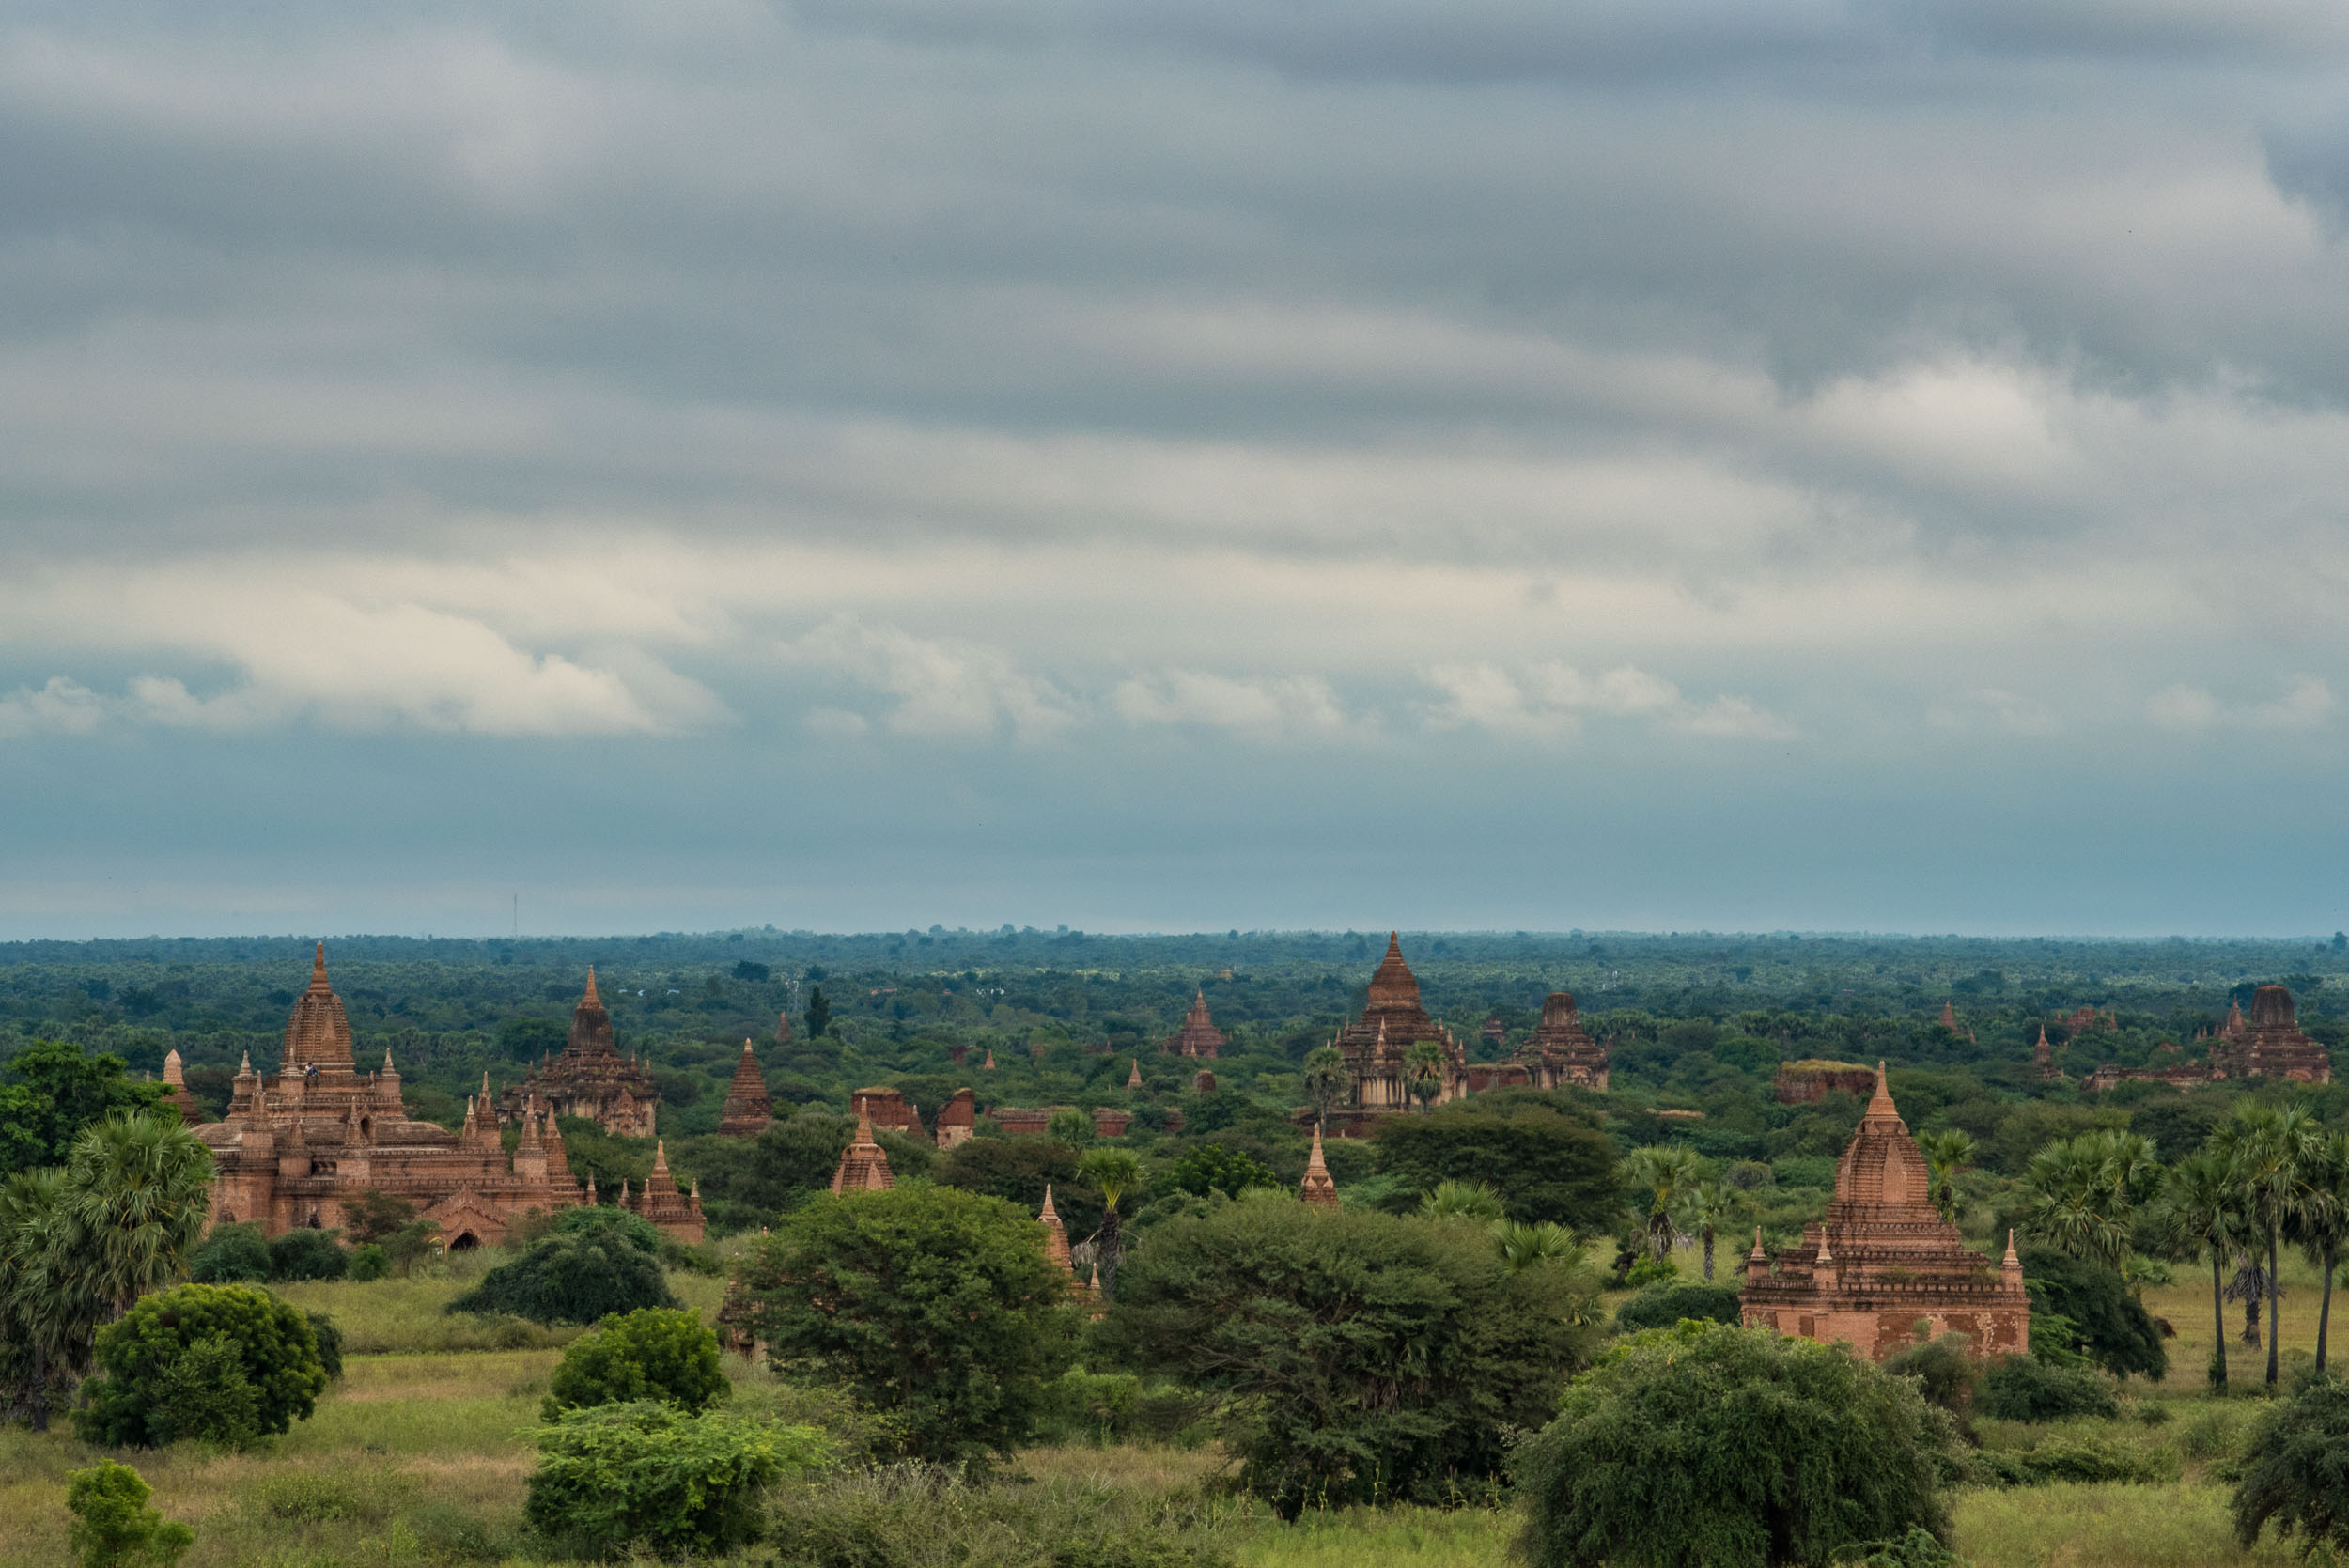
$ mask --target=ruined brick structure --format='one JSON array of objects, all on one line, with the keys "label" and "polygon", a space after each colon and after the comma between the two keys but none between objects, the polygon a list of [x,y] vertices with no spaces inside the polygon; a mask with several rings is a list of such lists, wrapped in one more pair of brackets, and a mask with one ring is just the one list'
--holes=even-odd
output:
[{"label": "ruined brick structure", "polygon": [[885,1086],[873,1086],[853,1091],[851,1098],[851,1113],[869,1121],[873,1127],[891,1130],[910,1139],[927,1141],[928,1138],[915,1108],[898,1089]]},{"label": "ruined brick structure", "polygon": [[655,1137],[659,1091],[650,1075],[633,1057],[623,1057],[616,1050],[610,1015],[599,1000],[593,969],[589,969],[584,995],[575,1008],[565,1050],[531,1072],[521,1084],[506,1090],[498,1104],[498,1121],[510,1124],[531,1100],[557,1114],[593,1120],[615,1136]]},{"label": "ruined brick structure", "polygon": [[721,1115],[719,1131],[723,1136],[757,1137],[772,1121],[772,1107],[750,1041],[746,1038]]},{"label": "ruined brick structure", "polygon": [[165,1102],[174,1106],[179,1112],[184,1125],[194,1126],[205,1121],[202,1110],[186,1087],[182,1059],[175,1048],[166,1053],[163,1065],[163,1079],[165,1089]]},{"label": "ruined brick structure", "polygon": [[1774,1079],[1775,1099],[1781,1104],[1813,1104],[1830,1092],[1843,1092],[1856,1096],[1870,1094],[1875,1084],[1875,1074],[1862,1064],[1820,1059],[1807,1059],[1781,1063]]},{"label": "ruined brick structure", "polygon": [[872,1118],[860,1105],[858,1126],[851,1141],[844,1151],[831,1185],[831,1191],[836,1195],[847,1192],[894,1188],[895,1182],[885,1154],[875,1140]]},{"label": "ruined brick structure", "polygon": [[974,1134],[976,1114],[974,1090],[964,1086],[941,1109],[935,1120],[935,1140],[941,1151],[950,1151],[970,1139]]},{"label": "ruined brick structure", "polygon": [[1579,1087],[1605,1093],[1609,1085],[1609,1054],[1606,1047],[1594,1039],[1579,1024],[1576,1000],[1571,993],[1556,992],[1546,998],[1540,1023],[1511,1061],[1525,1069],[1532,1088]]},{"label": "ruined brick structure", "polygon": [[1201,987],[1178,1032],[1163,1040],[1159,1048],[1162,1052],[1191,1058],[1211,1059],[1218,1057],[1226,1037],[1214,1026]]},{"label": "ruined brick structure", "polygon": [[531,1210],[552,1211],[580,1202],[552,1115],[544,1106],[525,1101],[517,1110],[522,1133],[510,1157],[501,1147],[498,1117],[486,1078],[458,1133],[409,1116],[388,1050],[381,1069],[363,1076],[355,1070],[350,1028],[342,1002],[331,988],[320,943],[308,987],[292,1007],[278,1072],[265,1076],[254,1071],[248,1054],[236,1078],[226,1118],[194,1129],[212,1154],[211,1223],[258,1221],[272,1236],[301,1227],[340,1229],[348,1202],[372,1190],[408,1200],[438,1225],[444,1243],[460,1249],[501,1241],[515,1219]]},{"label": "ruined brick structure", "polygon": [[1320,1129],[1317,1125],[1314,1131],[1308,1165],[1300,1184],[1300,1199],[1308,1204],[1333,1209],[1340,1205],[1340,1199],[1332,1178],[1327,1168]]},{"label": "ruined brick structure", "polygon": [[1930,1198],[1930,1171],[1888,1093],[1879,1063],[1866,1113],[1838,1165],[1835,1191],[1823,1222],[1808,1226],[1799,1244],[1769,1258],[1757,1230],[1740,1301],[1743,1324],[1826,1343],[1848,1342],[1860,1355],[1879,1361],[1915,1343],[1920,1324],[1930,1338],[1952,1332],[1965,1335],[1977,1358],[2028,1352],[2030,1306],[2011,1235],[2000,1265],[1966,1248],[1956,1225],[1943,1219]]},{"label": "ruined brick structure", "polygon": [[2166,1042],[2155,1050],[2156,1064],[2143,1068],[2123,1068],[2111,1063],[2101,1064],[2083,1083],[2086,1089],[2102,1093],[2127,1081],[2158,1081],[2184,1090],[2231,1079],[2276,1079],[2312,1084],[2329,1084],[2330,1066],[2328,1050],[2298,1029],[2295,1001],[2287,986],[2273,984],[2256,988],[2250,1018],[2245,1018],[2238,1004],[2231,1004],[2229,1019],[2210,1044],[2208,1059],[2198,1063],[2166,1060],[2181,1054],[2174,1043]]}]

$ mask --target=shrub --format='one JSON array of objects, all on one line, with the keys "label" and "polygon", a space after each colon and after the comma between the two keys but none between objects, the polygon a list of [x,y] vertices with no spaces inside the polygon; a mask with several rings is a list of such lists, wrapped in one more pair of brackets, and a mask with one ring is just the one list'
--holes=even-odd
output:
[{"label": "shrub", "polygon": [[1118,1300],[1096,1335],[1106,1359],[1139,1370],[1161,1371],[1228,1402],[1222,1435],[1241,1465],[1240,1483],[1291,1517],[1304,1507],[1395,1498],[1439,1502],[1498,1482],[1510,1432],[1539,1424],[1554,1411],[1560,1376],[1581,1363],[1595,1333],[1575,1322],[1594,1282],[1579,1268],[1555,1264],[1512,1271],[1479,1226],[1435,1224],[1355,1208],[1327,1214],[1285,1201],[1233,1203],[1159,1225],[1128,1264]]},{"label": "shrub", "polygon": [[552,1234],[587,1237],[601,1241],[623,1239],[640,1251],[658,1256],[665,1239],[658,1228],[635,1213],[611,1205],[578,1205],[559,1210],[552,1223]]},{"label": "shrub", "polygon": [[1925,1400],[1963,1421],[1972,1408],[1982,1371],[1970,1352],[1970,1343],[1965,1335],[1952,1333],[1915,1345],[1886,1359],[1882,1365],[1889,1374],[1917,1378]]},{"label": "shrub", "polygon": [[329,1315],[314,1312],[306,1312],[304,1315],[312,1330],[321,1368],[330,1381],[339,1381],[343,1374],[343,1336]]},{"label": "shrub", "polygon": [[810,1428],[754,1424],[715,1413],[687,1414],[657,1402],[636,1402],[568,1412],[537,1433],[542,1460],[529,1481],[525,1514],[531,1524],[569,1554],[605,1558],[641,1547],[661,1558],[721,1553],[754,1542],[761,1533],[760,1501],[763,1489],[787,1469],[813,1469],[829,1461],[827,1444]]},{"label": "shrub", "polygon": [[88,1404],[75,1418],[83,1440],[115,1446],[157,1446],[188,1436],[238,1444],[262,1433],[285,1433],[295,1419],[307,1419],[326,1383],[314,1333],[304,1313],[255,1286],[190,1284],[146,1296],[97,1337],[97,1361],[106,1375],[91,1384]]},{"label": "shrub", "polygon": [[534,1244],[522,1256],[490,1270],[474,1288],[451,1301],[445,1311],[509,1314],[545,1325],[595,1323],[609,1315],[647,1308],[677,1308],[679,1304],[669,1289],[655,1258],[623,1239],[601,1240],[586,1234],[552,1235]]},{"label": "shrub", "polygon": [[2037,1423],[2078,1417],[2114,1418],[2119,1413],[2118,1400],[2105,1379],[2087,1368],[2057,1366],[2032,1357],[2010,1356],[1998,1360],[1982,1375],[1980,1406],[1983,1414],[1996,1419]]},{"label": "shrub", "polygon": [[190,1261],[190,1278],[199,1283],[261,1282],[271,1279],[271,1252],[261,1226],[252,1221],[217,1226]]},{"label": "shrub", "polygon": [[1906,1383],[1837,1347],[1723,1325],[1688,1324],[1643,1333],[1621,1343],[1568,1388],[1558,1419],[1518,1449],[1513,1467],[1529,1507],[1518,1552],[1534,1568],[1604,1560],[1617,1568],[1672,1564],[1747,1565],[1827,1562],[1867,1543],[1904,1539],[1913,1528],[1946,1541],[1950,1521],[1938,1490],[1943,1470],[1957,1464],[1951,1424]]},{"label": "shrub", "polygon": [[132,1467],[102,1459],[97,1466],[70,1473],[66,1506],[76,1518],[69,1536],[84,1568],[127,1568],[130,1564],[146,1563],[170,1568],[193,1543],[193,1531],[183,1523],[163,1520],[159,1511],[146,1506],[152,1490]]},{"label": "shrub", "polygon": [[912,1185],[838,1199],[825,1198],[786,1216],[771,1234],[754,1242],[736,1276],[749,1306],[749,1326],[777,1365],[845,1387],[889,1418],[913,1457],[964,1461],[1006,1449],[1027,1436],[1045,1405],[1047,1385],[1069,1365],[1076,1323],[1066,1302],[1068,1275],[1043,1253],[1044,1234],[1031,1216],[1005,1202],[949,1188]]},{"label": "shrub", "polygon": [[1624,1274],[1625,1283],[1637,1291],[1681,1279],[1678,1265],[1667,1257],[1642,1256]]},{"label": "shrub", "polygon": [[1242,1151],[1227,1149],[1218,1142],[1197,1143],[1183,1151],[1159,1177],[1159,1186],[1203,1198],[1215,1191],[1233,1197],[1252,1188],[1284,1188],[1275,1172]]},{"label": "shrub", "polygon": [[988,1568],[1224,1568],[1233,1559],[1222,1539],[1233,1522],[1229,1505],[1140,1496],[1136,1489],[1056,1480],[1012,1487],[973,1483],[960,1472],[915,1464],[825,1475],[804,1488],[786,1488],[777,1501],[771,1542],[780,1560],[811,1568],[929,1568],[946,1559],[940,1543],[954,1543],[953,1561]]},{"label": "shrub", "polygon": [[1097,1374],[1073,1367],[1051,1386],[1049,1410],[1036,1436],[1043,1441],[1107,1443],[1124,1441],[1162,1443],[1178,1440],[1210,1413],[1211,1402],[1200,1394],[1173,1384],[1153,1384],[1130,1373]]},{"label": "shrub", "polygon": [[356,1282],[372,1282],[386,1278],[390,1270],[389,1255],[382,1244],[370,1242],[356,1247],[350,1254],[347,1278]]},{"label": "shrub", "polygon": [[724,1400],[732,1390],[721,1368],[718,1337],[690,1311],[646,1309],[604,1319],[596,1331],[568,1346],[552,1377],[543,1419],[554,1420],[561,1409],[652,1400],[697,1412]]},{"label": "shrub", "polygon": [[2019,1253],[2035,1312],[2031,1334],[2035,1345],[2042,1337],[2040,1314],[2052,1313],[2065,1320],[2062,1341],[2118,1377],[2136,1373],[2157,1381],[2167,1374],[2168,1358],[2157,1326],[2117,1272],[2099,1263],[2075,1258],[2051,1249],[2029,1246]]},{"label": "shrub", "polygon": [[2337,1550],[2349,1545],[2349,1477],[2340,1459],[2349,1449],[2349,1386],[2327,1374],[2311,1380],[2260,1421],[2247,1447],[2243,1476],[2231,1500],[2236,1538],[2247,1550],[2255,1545],[2263,1527],[2272,1522],[2279,1538],[2301,1534],[2304,1551],[2311,1555],[2320,1545]]},{"label": "shrub", "polygon": [[1684,1319],[1735,1324],[1740,1321],[1739,1291],[1735,1286],[1689,1281],[1651,1285],[1619,1308],[1615,1319],[1619,1327],[1628,1332],[1671,1326]]},{"label": "shrub", "polygon": [[2175,1453],[2166,1449],[2147,1452],[2093,1436],[2051,1440],[2029,1450],[1982,1450],[1969,1456],[1965,1465],[1966,1480],[1976,1485],[2015,1487],[2038,1485],[2057,1482],[2088,1483],[2156,1483],[2176,1480],[2180,1470]]},{"label": "shrub", "polygon": [[1507,1194],[1507,1217],[1525,1221],[1553,1221],[1586,1233],[1604,1230],[1615,1221],[1624,1204],[1616,1144],[1606,1133],[1538,1098],[1480,1095],[1472,1102],[1446,1107],[1423,1116],[1392,1118],[1380,1126],[1376,1141],[1381,1172],[1396,1176],[1401,1186],[1390,1203],[1397,1208],[1416,1205],[1418,1195],[1449,1179],[1487,1182]]},{"label": "shrub", "polygon": [[289,1231],[269,1242],[271,1279],[282,1281],[343,1279],[348,1269],[348,1257],[334,1232],[303,1228]]}]

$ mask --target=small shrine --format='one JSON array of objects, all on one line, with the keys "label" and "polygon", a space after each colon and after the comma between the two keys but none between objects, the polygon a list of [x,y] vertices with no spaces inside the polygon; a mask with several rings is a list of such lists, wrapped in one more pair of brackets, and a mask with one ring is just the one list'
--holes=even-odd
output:
[{"label": "small shrine", "polygon": [[755,1138],[772,1122],[772,1107],[750,1041],[746,1038],[723,1105],[718,1130],[722,1135]]},{"label": "small shrine", "polygon": [[1159,1048],[1162,1052],[1186,1057],[1207,1059],[1217,1058],[1226,1038],[1213,1024],[1202,987],[1198,990],[1178,1032],[1162,1041]]}]

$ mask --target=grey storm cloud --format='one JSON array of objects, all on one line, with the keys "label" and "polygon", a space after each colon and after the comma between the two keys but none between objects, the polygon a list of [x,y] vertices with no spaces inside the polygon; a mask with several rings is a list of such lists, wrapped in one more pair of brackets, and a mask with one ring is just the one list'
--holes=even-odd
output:
[{"label": "grey storm cloud", "polygon": [[[115,853],[88,790],[39,781],[119,757],[211,778],[223,856],[123,909],[194,910],[265,831],[247,772],[289,765],[347,777],[440,746],[540,786],[593,750],[630,803],[614,808],[677,887],[719,885],[668,771],[691,753],[739,780],[788,776],[795,826],[758,852],[808,869],[797,897],[836,893],[873,802],[905,787],[962,834],[1038,832],[1026,887],[1048,905],[1072,855],[1173,854],[1200,831],[1183,779],[1213,776],[1251,822],[1320,821],[1342,777],[1473,860],[1549,821],[1562,768],[1642,782],[1606,811],[1667,800],[1797,836],[1837,821],[1978,837],[1972,892],[1858,894],[1853,919],[2009,918],[1988,889],[2085,822],[2187,835],[2210,800],[2255,815],[2340,761],[2349,577],[2349,21],[2320,3],[1338,4],[690,0],[666,6],[18,6],[0,34],[0,767],[30,790],[23,847]],[[1606,832],[1692,862],[1666,897],[1635,858],[1559,924],[1771,908],[1722,850],[1658,821]],[[60,868],[25,876],[8,919],[110,905]],[[566,882],[549,816],[511,806],[516,876]],[[2043,916],[2139,929],[2172,896],[2154,885]],[[486,810],[460,768],[419,781],[416,812]],[[1822,848],[1785,891],[1832,922],[1838,861]],[[354,831],[386,865],[416,864],[412,828]],[[2240,920],[2329,919],[2314,879],[2285,914],[2245,905]],[[417,883],[470,887],[474,851]],[[2044,767],[2045,798],[2012,797],[2004,780]],[[1321,918],[1306,898],[1239,921]],[[2264,845],[2214,836],[2211,864]]]}]

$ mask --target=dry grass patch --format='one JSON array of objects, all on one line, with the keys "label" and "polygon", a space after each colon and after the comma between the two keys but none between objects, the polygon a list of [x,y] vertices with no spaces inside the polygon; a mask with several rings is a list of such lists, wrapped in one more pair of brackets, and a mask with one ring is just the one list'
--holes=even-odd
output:
[{"label": "dry grass patch", "polygon": [[2248,1554],[2234,1545],[2224,1486],[2186,1483],[2154,1486],[2059,1483],[2025,1489],[1966,1491],[1955,1501],[1956,1550],[1977,1568],[2239,1568],[2300,1562],[2297,1552],[2266,1537]]},{"label": "dry grass patch", "polygon": [[1354,1509],[1336,1513],[1308,1514],[1290,1525],[1267,1524],[1240,1545],[1237,1555],[1243,1568],[1497,1568],[1508,1560],[1507,1552],[1520,1523],[1516,1512],[1475,1509],[1448,1511],[1411,1507],[1393,1507],[1378,1510]]}]

